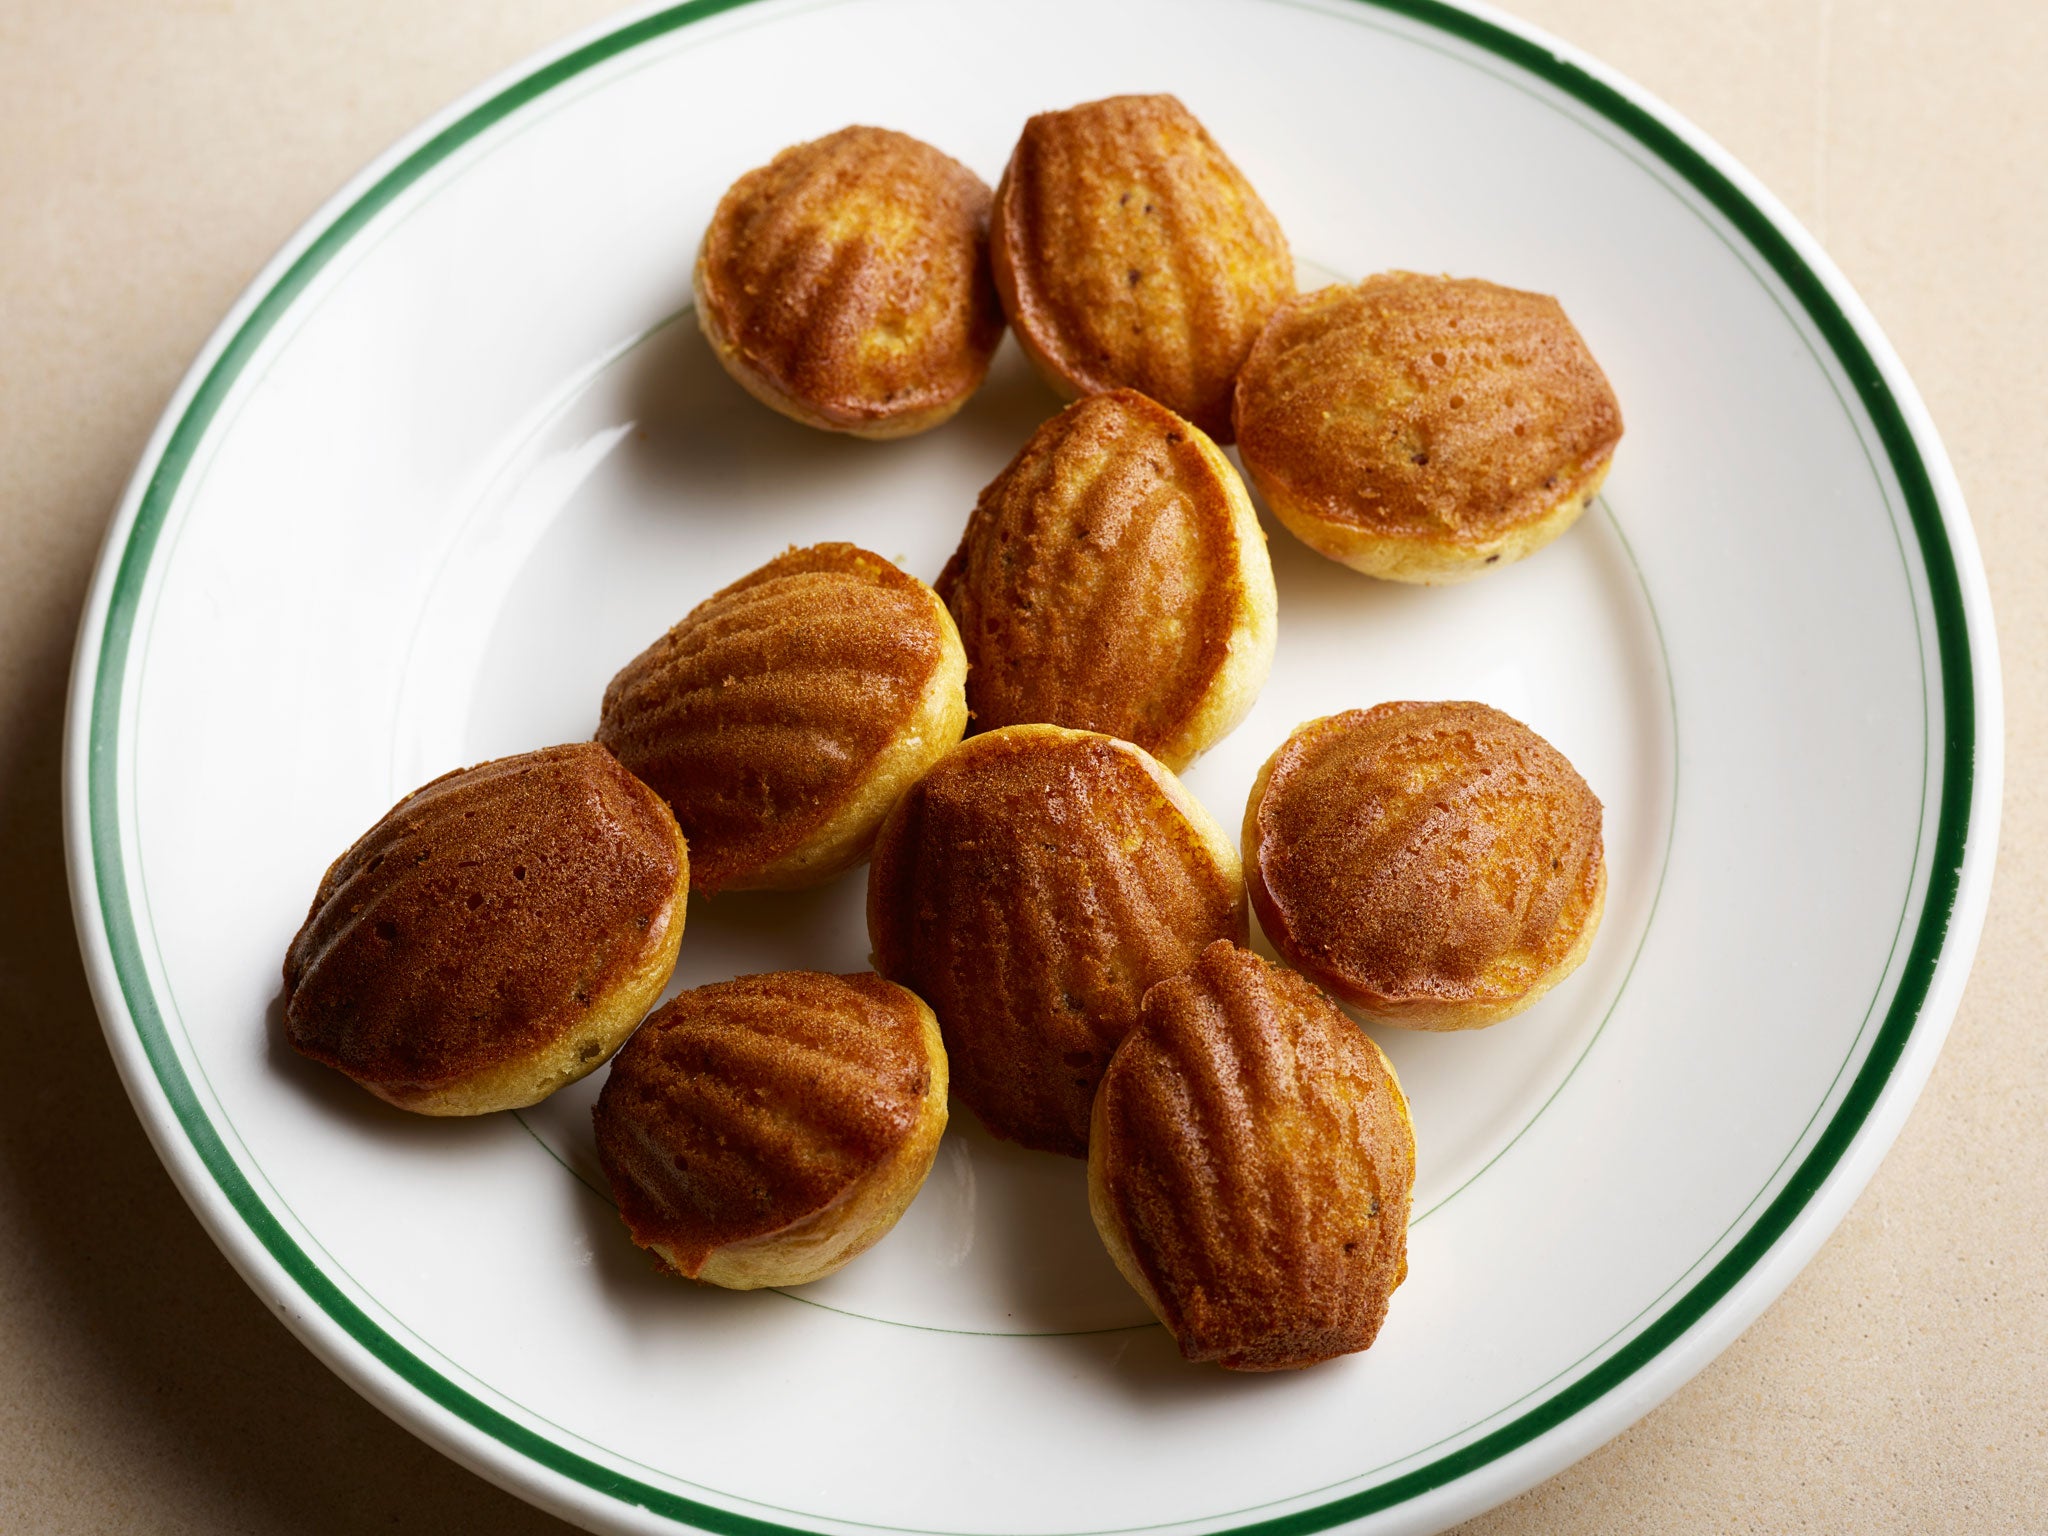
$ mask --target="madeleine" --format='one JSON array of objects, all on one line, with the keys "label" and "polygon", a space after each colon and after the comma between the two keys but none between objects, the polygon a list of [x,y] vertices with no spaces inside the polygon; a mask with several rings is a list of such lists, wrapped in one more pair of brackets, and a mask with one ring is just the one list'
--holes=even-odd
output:
[{"label": "madeleine", "polygon": [[940,1019],[956,1092],[994,1135],[1029,1147],[1079,1156],[1086,1149],[1090,1108],[1100,1076],[1150,985],[1185,968],[1216,938],[1244,939],[1248,923],[1237,855],[1217,826],[1167,769],[1127,741],[1045,725],[1023,725],[971,737],[903,796],[877,839],[869,876],[868,923],[876,970],[923,996]]},{"label": "madeleine", "polygon": [[777,411],[808,425],[870,438],[895,438],[927,430],[953,415],[983,382],[1004,323],[988,269],[989,188],[970,171],[929,145],[901,133],[858,125],[786,150],[737,181],[719,202],[693,273],[697,318],[721,363],[744,388]]},{"label": "madeleine", "polygon": [[966,726],[965,658],[952,618],[931,589],[880,557],[849,544],[829,543],[787,552],[707,599],[613,678],[604,696],[597,739],[669,803],[690,842],[692,886],[699,891],[799,888],[826,880],[864,858],[879,823],[902,790],[960,739]]},{"label": "madeleine", "polygon": [[496,760],[438,778],[397,804],[328,869],[283,964],[285,1030],[299,1053],[335,1068],[397,1107],[429,1115],[470,1115],[529,1105],[596,1068],[629,1036],[670,978],[684,925],[689,873],[685,843],[669,809],[601,747],[586,742]]},{"label": "madeleine", "polygon": [[1406,1103],[1393,1071],[1376,1045],[1310,982],[1221,941],[1205,949],[1190,971],[1154,986],[1109,1067],[1094,1105],[1088,1164],[1091,1213],[1114,1261],[1192,1361],[1212,1361],[1233,1370],[1291,1370],[1370,1346],[1382,1326],[1390,1296],[1406,1276],[1406,1231],[1415,1171],[1415,1145]]},{"label": "madeleine", "polygon": [[833,1272],[881,1239],[907,1208],[931,1169],[947,1118],[947,1060],[933,1015],[916,996],[875,976],[787,972],[751,976],[683,992],[649,1019],[614,1063],[592,1115],[600,1160],[632,1239],[679,1275],[734,1289],[799,1285]]},{"label": "madeleine", "polygon": [[1236,380],[1235,418],[1240,454],[1254,485],[1287,529],[1318,552],[1372,576],[1421,584],[1450,584],[1533,553],[1572,525],[1599,490],[1622,432],[1621,414],[1609,382],[1555,299],[1479,281],[1393,272],[1300,295],[1274,313]]},{"label": "madeleine", "polygon": [[1079,401],[1045,424],[979,499],[960,544],[936,584],[961,633],[969,663],[968,702],[979,730],[1037,721],[1124,737],[1178,772],[1242,721],[1270,671],[1276,633],[1276,597],[1263,533],[1236,472],[1203,431],[1136,391],[1116,390]]},{"label": "madeleine", "polygon": [[1246,179],[1188,110],[1170,94],[1112,97],[1029,119],[997,190],[991,228],[993,270],[1003,307],[1023,347],[1053,388],[1071,397],[1127,385],[1160,402],[1220,441],[1230,441],[1232,382],[1270,314],[1296,288],[1293,262],[1282,230]]},{"label": "madeleine", "polygon": [[1566,758],[1527,726],[1483,704],[1395,702],[1314,720],[1298,728],[1265,764],[1250,796],[1242,832],[1250,898],[1267,937],[1292,965],[1377,1020],[1444,1031],[1493,1024],[1527,1008],[1582,963],[1600,923],[1606,887],[1601,803]]}]

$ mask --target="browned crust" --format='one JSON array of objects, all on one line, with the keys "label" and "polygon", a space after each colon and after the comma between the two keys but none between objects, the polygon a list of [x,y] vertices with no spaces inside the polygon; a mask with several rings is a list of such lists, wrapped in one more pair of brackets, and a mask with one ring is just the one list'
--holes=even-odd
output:
[{"label": "browned crust", "polygon": [[[921,735],[917,772],[959,738],[966,713],[956,676],[947,684],[951,621],[931,590],[881,557],[847,543],[827,543],[787,552],[706,600],[613,678],[605,693],[597,738],[669,803],[690,842],[693,888],[706,893],[755,885],[868,793],[879,764],[894,760],[906,730]],[[849,865],[864,849],[888,804],[880,803],[843,853],[805,876],[821,878]],[[935,683],[946,684],[959,701],[948,722],[927,741],[928,695]]]},{"label": "browned crust", "polygon": [[1484,704],[1395,702],[1315,720],[1297,729],[1267,763],[1247,808],[1244,837],[1248,886],[1261,925],[1283,957],[1338,995],[1386,1021],[1441,1028],[1490,1023],[1520,1010],[1578,963],[1598,922],[1605,884],[1601,803],[1565,757],[1527,726]]},{"label": "browned crust", "polygon": [[893,436],[935,425],[958,409],[983,381],[1004,323],[987,265],[990,190],[974,173],[926,143],[890,130],[855,126],[788,149],[733,184],[719,204],[705,235],[695,276],[699,320],[724,365],[757,397],[809,425],[873,436]]},{"label": "browned crust", "polygon": [[1140,393],[1122,388],[1076,402],[1043,426],[981,495],[958,548],[935,585],[957,621],[969,662],[968,701],[978,730],[1038,721],[1122,736],[1178,768],[1224,732],[1196,734],[1197,723],[1248,648],[1263,647],[1263,662],[1242,701],[1247,708],[1271,660],[1273,588],[1263,538],[1235,472],[1199,429]]},{"label": "browned crust", "polygon": [[1369,1347],[1382,1326],[1391,1294],[1406,1275],[1406,1233],[1414,1175],[1414,1143],[1404,1098],[1384,1055],[1315,985],[1244,950],[1221,942],[1206,949],[1191,970],[1148,991],[1137,1024],[1117,1051],[1096,1100],[1090,1155],[1091,1206],[1110,1252],[1189,1358],[1239,1370],[1289,1370]]},{"label": "browned crust", "polygon": [[1227,840],[1167,770],[1126,741],[1031,724],[972,737],[901,798],[876,841],[868,890],[868,923],[877,971],[915,990],[939,1015],[957,1094],[996,1136],[1038,1149],[1082,1155],[1094,1088],[1149,985],[1184,968],[1215,938],[1244,939],[1247,920],[1237,859]]},{"label": "browned crust", "polygon": [[1220,442],[1231,441],[1231,390],[1237,371],[1274,307],[1294,291],[1294,269],[1284,233],[1248,182],[1189,111],[1170,94],[1112,97],[1029,119],[997,190],[990,234],[993,271],[1005,312],[1027,353],[1057,388],[1072,396],[1131,386],[1178,412]]},{"label": "browned crust", "polygon": [[1475,280],[1392,272],[1299,295],[1275,312],[1248,358],[1236,384],[1236,427],[1247,474],[1289,525],[1327,523],[1339,545],[1352,530],[1390,543],[1464,550],[1497,544],[1513,532],[1553,515],[1575,490],[1597,483],[1623,432],[1619,406],[1604,374],[1555,299]]},{"label": "browned crust", "polygon": [[286,1036],[299,1053],[338,1069],[402,1107],[426,1108],[467,1081],[554,1054],[580,1032],[601,1046],[579,1064],[586,1071],[600,1064],[622,1034],[603,1021],[621,988],[652,982],[643,1009],[665,980],[682,920],[689,872],[680,834],[667,807],[602,747],[584,742],[501,759],[444,775],[399,802],[328,869],[283,965]]},{"label": "browned crust", "polygon": [[786,972],[748,976],[683,992],[649,1018],[615,1060],[593,1114],[598,1154],[622,1215],[637,1245],[654,1249],[683,1274],[695,1278],[721,1249],[785,1231],[833,1205],[858,1181],[887,1165],[917,1127],[943,1074],[925,1048],[924,1010],[914,996],[874,975]]}]

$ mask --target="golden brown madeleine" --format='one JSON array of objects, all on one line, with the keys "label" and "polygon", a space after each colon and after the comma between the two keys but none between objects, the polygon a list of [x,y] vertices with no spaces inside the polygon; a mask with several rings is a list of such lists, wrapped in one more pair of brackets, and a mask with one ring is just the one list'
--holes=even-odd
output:
[{"label": "golden brown madeleine", "polygon": [[1054,388],[1071,397],[1129,385],[1171,408],[1222,443],[1231,440],[1231,385],[1253,342],[1277,305],[1296,290],[1293,262],[1281,228],[1242,174],[1177,98],[1168,95],[1118,96],[1029,119],[998,188],[991,228],[992,267],[1005,311],[1025,350]]},{"label": "golden brown madeleine", "polygon": [[1248,924],[1237,855],[1206,812],[1165,768],[1129,742],[1044,724],[1001,729],[966,741],[902,797],[877,839],[868,886],[868,922],[876,969],[929,1001],[944,1029],[956,1091],[994,1135],[1034,1148],[1079,1156],[1085,1152],[1092,1095],[1110,1056],[1133,1020],[1147,987],[1183,969],[1214,939],[1244,939]]},{"label": "golden brown madeleine", "polygon": [[1427,584],[1447,584],[1528,555],[1566,530],[1598,491],[1623,428],[1618,404],[1605,376],[1555,299],[1479,281],[1394,272],[1301,295],[1274,314],[1236,381],[1236,426],[1241,456],[1253,483],[1286,527],[1318,552],[1376,577]]},{"label": "golden brown madeleine", "polygon": [[927,144],[900,133],[869,127],[852,127],[786,150],[733,184],[716,209],[696,264],[694,282],[698,321],[725,368],[760,401],[804,424],[871,438],[899,438],[937,425],[955,413],[980,386],[1001,336],[1004,321],[988,270],[989,189],[971,171]]},{"label": "golden brown madeleine", "polygon": [[328,869],[283,965],[286,1036],[300,1053],[336,1068],[397,1107],[433,1115],[470,1115],[529,1105],[600,1066],[632,1032],[670,978],[684,925],[689,873],[685,842],[668,808],[600,746],[584,742],[501,759],[440,777],[401,801]]},{"label": "golden brown madeleine", "polygon": [[1300,726],[1266,763],[1251,793],[1242,830],[1248,887],[1260,924],[1284,959],[1376,1019],[1419,1029],[1458,1029],[1491,1024],[1523,1010],[1580,965],[1598,927],[1606,892],[1601,803],[1565,757],[1527,726],[1484,704],[1395,702],[1318,719]]},{"label": "golden brown madeleine", "polygon": [[1114,1261],[1177,1341],[1185,1357],[1239,1370],[1289,1370],[1369,1347],[1380,1330],[1391,1294],[1406,1276],[1406,1233],[1415,1169],[1414,1139],[1404,1096],[1383,1053],[1318,987],[1244,949],[1220,942],[1207,948],[1190,971],[1154,986],[1145,996],[1139,1021],[1117,1050],[1094,1103],[1088,1167],[1091,1212]]},{"label": "golden brown madeleine", "polygon": [[614,1063],[593,1114],[599,1157],[632,1238],[681,1275],[736,1289],[803,1284],[835,1271],[884,1236],[908,1207],[930,1170],[947,1118],[947,1060],[934,1015],[916,996],[875,976],[785,972],[751,976],[683,992],[651,1017]]},{"label": "golden brown madeleine", "polygon": [[861,861],[895,797],[961,738],[966,725],[965,658],[951,617],[931,589],[880,557],[846,543],[828,543],[789,551],[709,598],[614,677],[605,693],[597,738],[670,803],[689,840],[694,889],[786,889],[815,884]]},{"label": "golden brown madeleine", "polygon": [[1235,470],[1201,430],[1134,390],[1117,390],[1078,401],[1041,428],[1001,475],[983,491],[958,548],[936,586],[954,616],[969,660],[968,702],[979,730],[1022,723],[1050,723],[1122,736],[1178,771],[1240,723],[1270,671],[1276,630],[1276,596],[1263,532]]}]

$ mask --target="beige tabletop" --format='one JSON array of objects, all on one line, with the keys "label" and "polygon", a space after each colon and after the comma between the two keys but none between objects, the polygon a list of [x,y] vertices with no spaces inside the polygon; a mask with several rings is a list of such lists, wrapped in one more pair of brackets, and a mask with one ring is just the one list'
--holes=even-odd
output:
[{"label": "beige tabletop", "polygon": [[[0,1530],[11,1532],[536,1532],[568,1529],[446,1461],[361,1401],[266,1315],[187,1212],[130,1111],[105,1050],[73,944],[59,829],[59,747],[68,656],[91,561],[124,482],[182,371],[222,313],[278,245],[352,172],[418,121],[489,75],[611,8],[593,0],[0,0],[0,863]],[[2048,9],[2043,0],[1515,0],[1514,9],[1628,72],[1718,138],[1803,218],[1857,285],[1917,379],[1954,458],[1984,548],[2004,655],[2008,769],[1997,885],[1974,977],[1933,1079],[1883,1169],[1811,1266],[1731,1349],[1644,1421],[1567,1472],[1465,1528],[1469,1532],[2048,1531],[2048,793],[2034,771],[2048,754]]]}]

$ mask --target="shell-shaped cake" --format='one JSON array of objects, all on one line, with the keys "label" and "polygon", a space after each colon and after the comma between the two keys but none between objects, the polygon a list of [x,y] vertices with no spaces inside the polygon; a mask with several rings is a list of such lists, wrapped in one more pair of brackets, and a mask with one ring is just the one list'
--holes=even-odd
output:
[{"label": "shell-shaped cake", "polygon": [[978,730],[1039,721],[1130,739],[1178,772],[1242,721],[1270,671],[1276,633],[1276,597],[1264,536],[1238,474],[1203,431],[1140,393],[1121,389],[1079,400],[1043,426],[980,497],[959,546],[936,585],[956,620],[969,661],[968,700]]},{"label": "shell-shaped cake", "polygon": [[723,366],[753,395],[778,411],[810,426],[872,438],[894,438],[926,430],[953,415],[983,382],[1004,323],[988,267],[989,188],[971,171],[921,140],[884,129],[855,126],[788,149],[736,181],[717,206],[693,274],[697,317]]},{"label": "shell-shaped cake", "polygon": [[583,742],[497,760],[437,778],[396,805],[328,869],[283,964],[286,1038],[301,1054],[335,1068],[397,1107],[432,1115],[470,1115],[529,1105],[600,1066],[632,1032],[670,978],[684,925],[689,873],[684,841],[667,806],[600,746]]},{"label": "shell-shaped cake", "polygon": [[1284,234],[1248,181],[1186,107],[1171,95],[1129,95],[1035,116],[1027,122],[996,192],[990,235],[993,269],[1005,312],[1025,351],[1054,388],[1072,397],[1127,385],[1170,407],[1219,441],[1231,440],[1231,384],[1268,316],[1295,290],[1294,266]]},{"label": "shell-shaped cake", "polygon": [[849,544],[829,543],[789,551],[707,599],[614,677],[605,693],[597,739],[668,802],[690,842],[692,881],[696,890],[792,888],[818,883],[861,861],[895,797],[960,739],[966,727],[965,658],[951,616],[931,589],[880,557]]},{"label": "shell-shaped cake", "polygon": [[877,840],[868,882],[868,922],[876,970],[918,992],[935,1010],[945,1035],[956,1092],[994,1135],[1032,1148],[1079,1156],[1085,1152],[1093,1090],[1149,986],[1181,970],[1216,938],[1244,939],[1248,923],[1237,854],[1206,812],[1164,767],[1127,741],[1045,725],[1023,725],[970,738],[902,797]]},{"label": "shell-shaped cake", "polygon": [[1175,1338],[1186,1358],[1239,1370],[1289,1370],[1369,1347],[1381,1328],[1391,1294],[1405,1278],[1407,1225],[1415,1170],[1414,1140],[1404,1095],[1381,1050],[1314,985],[1244,949],[1220,943],[1205,950],[1191,970],[1148,991],[1139,1021],[1115,1054],[1096,1100],[1089,1154],[1090,1208],[1115,1263]]},{"label": "shell-shaped cake", "polygon": [[1393,272],[1300,295],[1276,312],[1248,358],[1236,384],[1236,428],[1241,456],[1253,483],[1286,527],[1316,551],[1372,576],[1424,584],[1449,584],[1530,554],[1566,530],[1598,493],[1623,430],[1619,406],[1604,374],[1556,299],[1482,281]]},{"label": "shell-shaped cake", "polygon": [[947,1059],[933,1013],[916,996],[873,975],[784,972],[743,977],[681,993],[646,1022],[614,1063],[593,1113],[599,1158],[632,1238],[680,1275],[735,1289],[803,1284],[837,1270],[886,1234],[914,1198],[932,1165],[947,1118]]},{"label": "shell-shaped cake", "polygon": [[1601,803],[1565,756],[1521,722],[1481,703],[1394,702],[1311,721],[1298,728],[1265,764],[1250,796],[1243,831],[1247,883],[1261,925],[1283,958],[1377,1020],[1418,1028],[1459,1029],[1491,1024],[1524,1010],[1581,963],[1599,926],[1606,889]]}]

